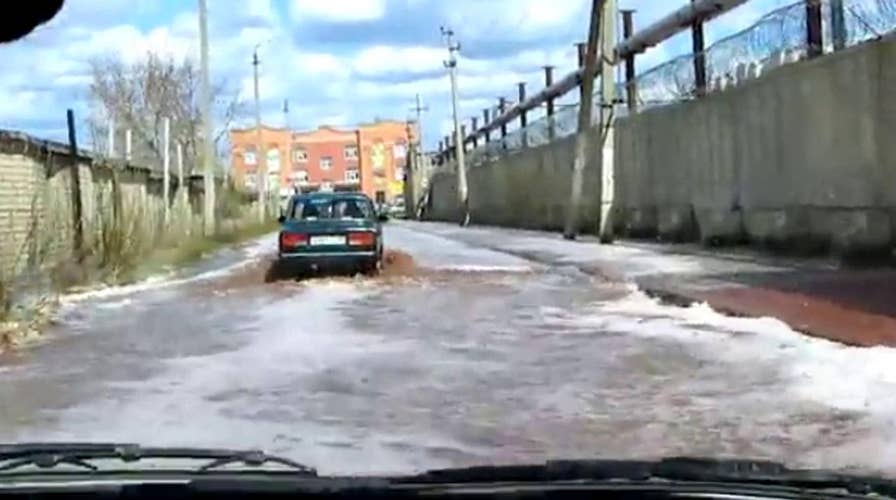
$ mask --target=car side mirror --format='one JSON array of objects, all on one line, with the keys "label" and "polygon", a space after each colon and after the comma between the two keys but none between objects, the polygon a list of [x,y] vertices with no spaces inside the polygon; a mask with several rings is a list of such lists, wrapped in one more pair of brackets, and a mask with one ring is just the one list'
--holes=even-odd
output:
[{"label": "car side mirror", "polygon": [[286,219],[285,215],[281,214],[278,217],[278,222],[282,224],[283,223],[287,220]]}]

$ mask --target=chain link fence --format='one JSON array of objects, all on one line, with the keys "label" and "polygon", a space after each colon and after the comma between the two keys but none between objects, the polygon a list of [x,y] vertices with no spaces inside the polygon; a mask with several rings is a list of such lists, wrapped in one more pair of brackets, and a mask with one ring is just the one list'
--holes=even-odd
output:
[{"label": "chain link fence", "polygon": [[[805,58],[807,51],[807,11],[805,2],[801,0],[766,14],[750,27],[714,43],[704,51],[708,91],[720,90],[751,78],[756,78],[769,69]],[[822,27],[826,53],[885,36],[896,30],[896,0],[822,0]],[[493,132],[491,140],[486,144],[481,137],[478,147],[467,153],[468,166],[482,165],[501,157],[514,154],[526,148],[547,144],[554,140],[573,135],[577,131],[578,105],[559,106],[554,115],[531,121],[526,127],[511,131],[504,137],[500,137],[500,132]],[[694,54],[688,54],[677,57],[640,74],[635,80],[638,110],[694,99],[698,95],[694,72]],[[595,96],[591,124],[598,124],[600,117],[600,98]],[[617,101],[626,97],[626,84],[618,83],[616,89]],[[628,113],[626,105],[615,105],[614,110],[618,118]],[[835,15],[833,4],[842,3],[842,17]],[[453,168],[454,162],[446,162],[442,168]],[[843,27],[837,30],[834,24],[838,24]]]}]

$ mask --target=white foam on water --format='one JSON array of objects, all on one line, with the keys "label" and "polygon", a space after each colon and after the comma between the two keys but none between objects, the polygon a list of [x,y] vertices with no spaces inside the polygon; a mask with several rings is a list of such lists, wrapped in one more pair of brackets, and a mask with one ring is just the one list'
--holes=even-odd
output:
[{"label": "white foam on water", "polygon": [[564,318],[568,322],[597,326],[608,331],[621,331],[635,335],[675,340],[704,348],[715,358],[733,363],[747,363],[752,360],[778,361],[790,371],[794,390],[802,397],[844,410],[864,410],[874,407],[896,413],[896,369],[896,349],[884,347],[866,348],[852,347],[801,334],[776,318],[741,318],[725,316],[703,303],[681,308],[663,304],[639,291],[635,291],[620,300],[593,304],[586,315]]},{"label": "white foam on water", "polygon": [[381,434],[353,433],[342,428],[309,421],[298,396],[315,397],[303,383],[309,377],[351,365],[355,359],[379,352],[411,352],[413,346],[404,341],[357,331],[347,326],[337,308],[343,303],[363,297],[366,292],[352,282],[320,281],[311,286],[296,286],[295,295],[274,298],[256,311],[254,327],[246,344],[235,350],[207,355],[183,357],[167,361],[162,372],[146,380],[115,384],[116,391],[102,399],[86,402],[62,412],[58,429],[40,429],[40,436],[20,436],[24,439],[140,442],[145,445],[260,448],[273,453],[285,454],[329,472],[351,473],[406,472],[434,462],[385,444],[391,440],[450,447],[454,444],[437,436],[388,436]]},{"label": "white foam on water", "polygon": [[531,271],[537,266],[531,262],[505,253],[474,246],[455,240],[402,227],[398,225],[390,225],[384,229],[385,233],[384,240],[386,249],[396,249],[409,253],[419,266],[432,269],[483,272],[505,271],[514,272]]},{"label": "white foam on water", "polygon": [[438,266],[435,268],[442,270],[451,270],[461,272],[468,272],[472,273],[481,272],[481,273],[490,272],[519,273],[527,273],[532,271],[532,266],[516,266],[486,265],[462,264],[460,265],[452,265]]}]

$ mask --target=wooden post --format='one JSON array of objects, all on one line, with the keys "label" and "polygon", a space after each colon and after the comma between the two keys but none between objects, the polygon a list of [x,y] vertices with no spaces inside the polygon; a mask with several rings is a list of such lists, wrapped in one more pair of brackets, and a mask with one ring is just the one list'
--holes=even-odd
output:
[{"label": "wooden post", "polygon": [[80,263],[84,256],[83,211],[78,160],[78,150],[74,114],[73,109],[67,109],[67,122],[68,134],[71,158],[71,172],[73,229],[73,247],[76,260]]},{"label": "wooden post", "polygon": [[583,178],[589,139],[591,130],[592,96],[597,59],[600,9],[602,3],[608,0],[592,0],[592,5],[588,39],[584,63],[584,72],[580,88],[581,98],[578,120],[578,127],[575,143],[571,190],[563,235],[565,239],[573,240],[577,236],[579,221],[579,212],[582,198]]}]

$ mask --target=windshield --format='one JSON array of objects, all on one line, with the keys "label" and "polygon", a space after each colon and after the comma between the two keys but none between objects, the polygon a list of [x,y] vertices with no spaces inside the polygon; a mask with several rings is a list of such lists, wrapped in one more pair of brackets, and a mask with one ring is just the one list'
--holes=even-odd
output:
[{"label": "windshield", "polygon": [[[308,470],[329,474],[409,474],[429,469],[592,459],[656,460],[671,457],[762,459],[794,467],[896,477],[896,0],[65,0],[59,11],[36,17],[8,10],[0,24],[0,135],[0,443],[56,442],[116,444],[100,458],[47,453],[0,459],[0,485],[15,470],[102,469],[120,461],[135,469],[167,457],[135,461],[116,450],[120,442],[154,448],[258,450],[308,467],[241,454],[174,457],[185,461],[230,460],[227,467]],[[17,35],[8,23],[44,20]]]},{"label": "windshield", "polygon": [[369,201],[355,198],[347,198],[345,199],[312,199],[298,200],[293,203],[290,212],[290,218],[302,220],[332,219],[364,219],[373,217],[373,207]]}]

